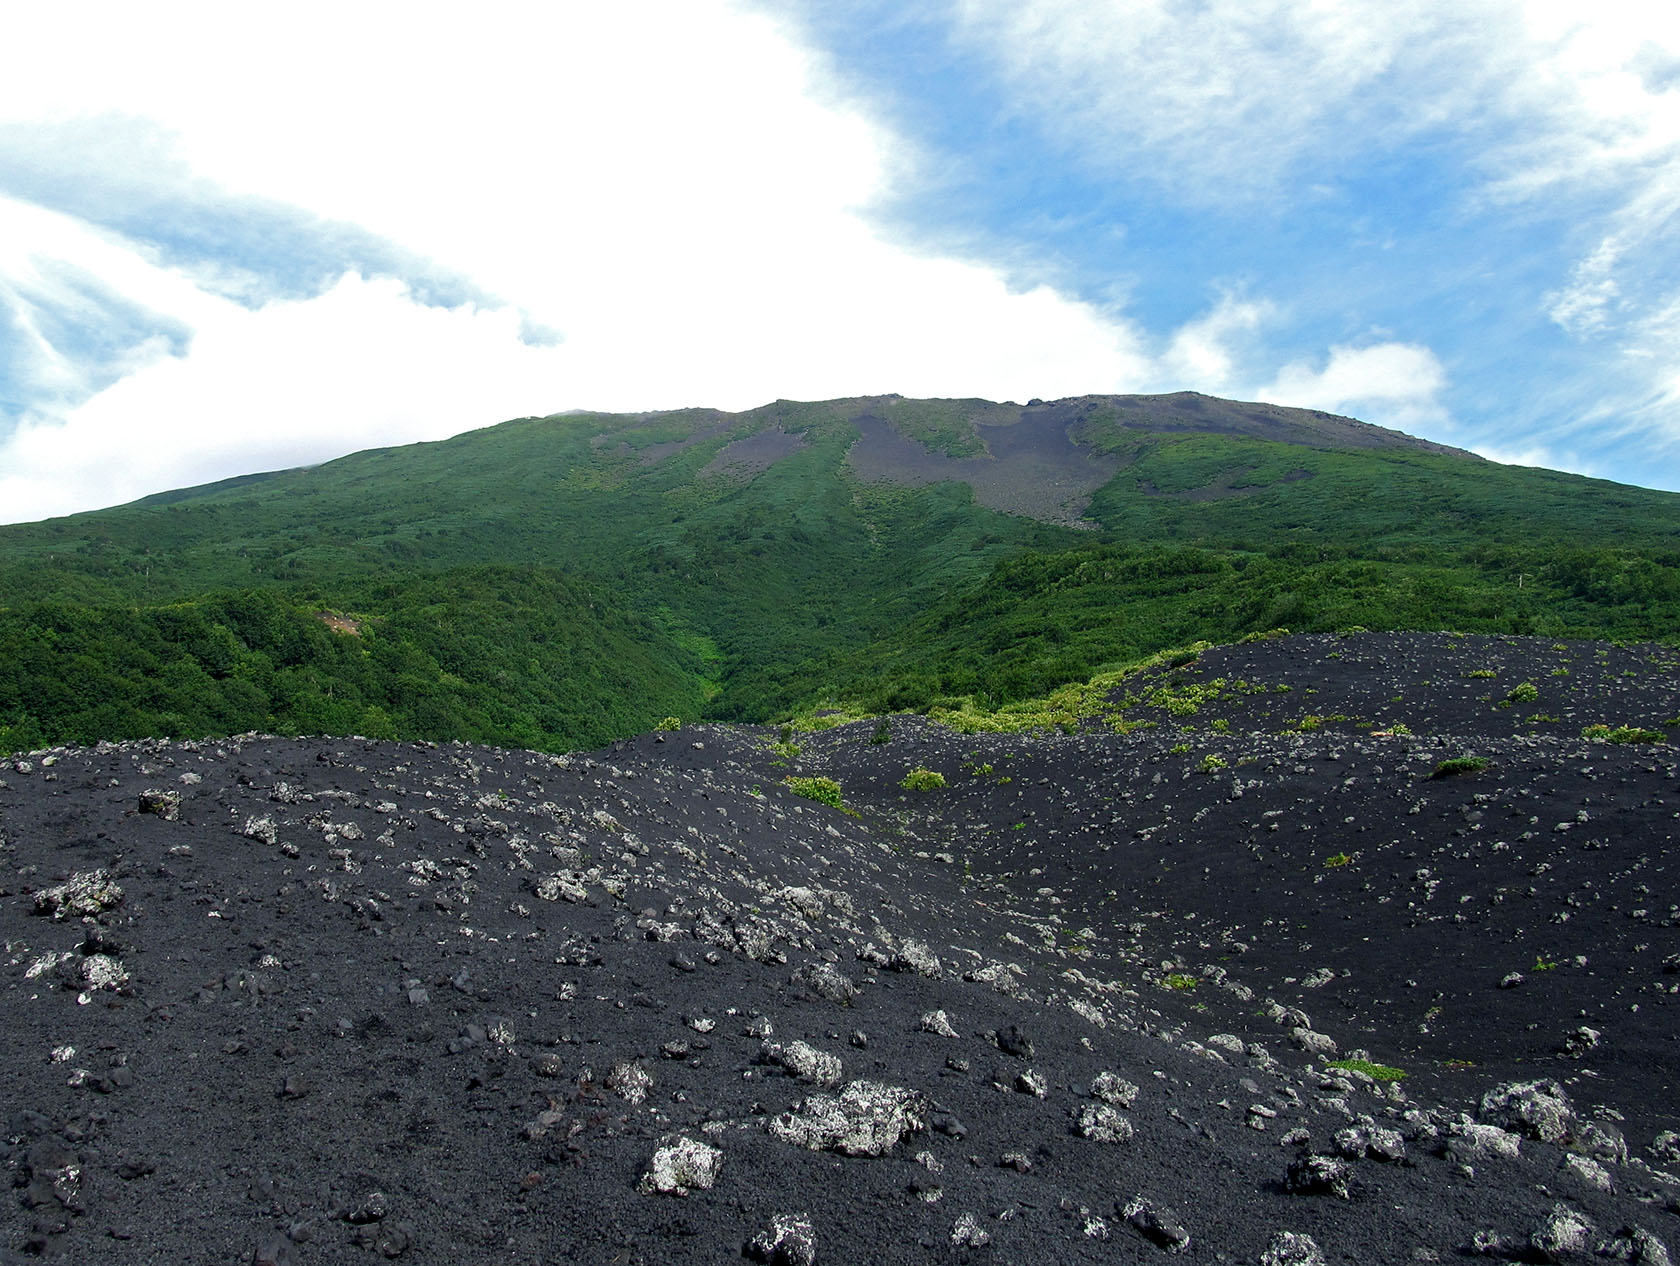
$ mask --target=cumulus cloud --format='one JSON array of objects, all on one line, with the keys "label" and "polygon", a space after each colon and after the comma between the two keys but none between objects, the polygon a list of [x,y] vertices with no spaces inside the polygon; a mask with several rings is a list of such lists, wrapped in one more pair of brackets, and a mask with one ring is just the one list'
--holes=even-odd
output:
[{"label": "cumulus cloud", "polygon": [[1446,413],[1438,398],[1447,385],[1447,376],[1436,355],[1427,347],[1408,343],[1386,342],[1361,347],[1334,345],[1322,369],[1304,360],[1285,365],[1272,383],[1259,391],[1259,400],[1309,407],[1340,413],[1355,413],[1365,419],[1406,431],[1443,421]]}]

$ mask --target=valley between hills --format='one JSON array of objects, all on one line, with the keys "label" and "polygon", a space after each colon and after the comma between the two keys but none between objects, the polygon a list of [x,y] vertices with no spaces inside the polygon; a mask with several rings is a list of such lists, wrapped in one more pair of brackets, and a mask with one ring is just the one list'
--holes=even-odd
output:
[{"label": "valley between hills", "polygon": [[1680,714],[1680,497],[1494,463],[1345,418],[1184,395],[1003,403],[877,398],[645,415],[563,414],[0,531],[0,1048],[10,1190],[0,1203],[0,1263],[721,1262],[1412,1262],[1667,1263],[1680,1226],[1680,886],[1675,876]]}]

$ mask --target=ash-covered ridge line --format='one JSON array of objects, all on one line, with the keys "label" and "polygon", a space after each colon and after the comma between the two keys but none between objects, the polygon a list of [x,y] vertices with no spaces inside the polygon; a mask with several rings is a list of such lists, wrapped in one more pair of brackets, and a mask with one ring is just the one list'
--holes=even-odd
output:
[{"label": "ash-covered ridge line", "polygon": [[[208,1262],[523,1261],[1116,1261],[1159,1255],[1272,1264],[1359,1260],[1667,1261],[1680,1199],[1672,1067],[1674,762],[1669,748],[1522,732],[1478,696],[1437,703],[1449,740],[1338,720],[1283,734],[1257,692],[1205,690],[1179,722],[1059,735],[960,734],[910,718],[858,723],[781,743],[768,731],[707,725],[572,756],[338,739],[126,744],[35,753],[0,766],[0,903],[8,1171],[0,1253],[30,1259]],[[1361,656],[1413,672],[1386,642],[1304,639],[1208,653],[1179,683],[1308,674],[1342,717],[1385,681]],[[1575,648],[1576,706],[1613,702],[1631,724],[1672,697],[1672,677],[1625,649]],[[1470,648],[1529,676],[1560,653],[1541,643],[1488,641]],[[835,777],[851,814],[792,795],[788,774]],[[1484,768],[1462,777],[1429,777],[1474,731]],[[911,768],[942,769],[947,787],[918,793],[900,785]]]}]

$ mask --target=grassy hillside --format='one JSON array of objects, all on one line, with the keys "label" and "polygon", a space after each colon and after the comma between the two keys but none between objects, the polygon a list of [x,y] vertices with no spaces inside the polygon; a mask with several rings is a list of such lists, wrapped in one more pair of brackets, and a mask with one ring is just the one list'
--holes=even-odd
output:
[{"label": "grassy hillside", "polygon": [[[250,729],[348,731],[558,747],[598,743],[673,714],[762,719],[828,697],[902,708],[957,694],[1016,699],[1168,645],[1274,628],[1434,628],[1650,638],[1680,627],[1680,496],[1494,464],[1331,415],[1183,396],[1079,398],[1029,406],[890,398],[776,404],[738,415],[700,409],[648,415],[577,414],[521,419],[438,443],[360,453],[313,469],[254,476],[43,523],[0,528],[0,744]],[[334,631],[320,616],[350,613],[356,632]]]}]

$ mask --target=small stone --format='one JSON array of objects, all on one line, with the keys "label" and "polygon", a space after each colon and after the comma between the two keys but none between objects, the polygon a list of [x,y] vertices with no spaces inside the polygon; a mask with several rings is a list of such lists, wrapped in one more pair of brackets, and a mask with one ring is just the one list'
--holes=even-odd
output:
[{"label": "small stone", "polygon": [[1075,1132],[1081,1137],[1100,1143],[1124,1143],[1132,1138],[1135,1131],[1131,1122],[1112,1106],[1104,1103],[1083,1105],[1075,1111]]},{"label": "small stone", "polygon": [[773,1216],[769,1227],[755,1235],[745,1247],[744,1253],[749,1259],[770,1266],[813,1266],[816,1259],[816,1238],[811,1217],[806,1213],[778,1213]]},{"label": "small stone", "polygon": [[1308,1235],[1287,1231],[1278,1231],[1260,1257],[1260,1266],[1326,1266],[1326,1258],[1316,1242]]},{"label": "small stone", "polygon": [[955,1038],[959,1036],[956,1030],[951,1024],[947,1013],[943,1010],[936,1010],[925,1013],[920,1020],[920,1031],[928,1032],[946,1038]]},{"label": "small stone", "polygon": [[1017,1075],[1014,1082],[1014,1088],[1017,1092],[1028,1094],[1036,1098],[1043,1099],[1047,1097],[1048,1091],[1048,1085],[1045,1079],[1032,1069],[1025,1069]]},{"label": "small stone", "polygon": [[1331,1157],[1309,1154],[1291,1161],[1286,1174],[1285,1186],[1288,1191],[1299,1194],[1328,1194],[1344,1200],[1349,1198],[1350,1169],[1346,1163]]},{"label": "small stone", "polygon": [[974,1213],[965,1211],[957,1218],[951,1234],[952,1246],[970,1248],[980,1248],[990,1243],[991,1237]]},{"label": "small stone", "polygon": [[1174,1210],[1163,1207],[1157,1207],[1144,1196],[1138,1195],[1122,1209],[1122,1215],[1143,1237],[1169,1253],[1181,1252],[1188,1248],[1191,1236]]}]

